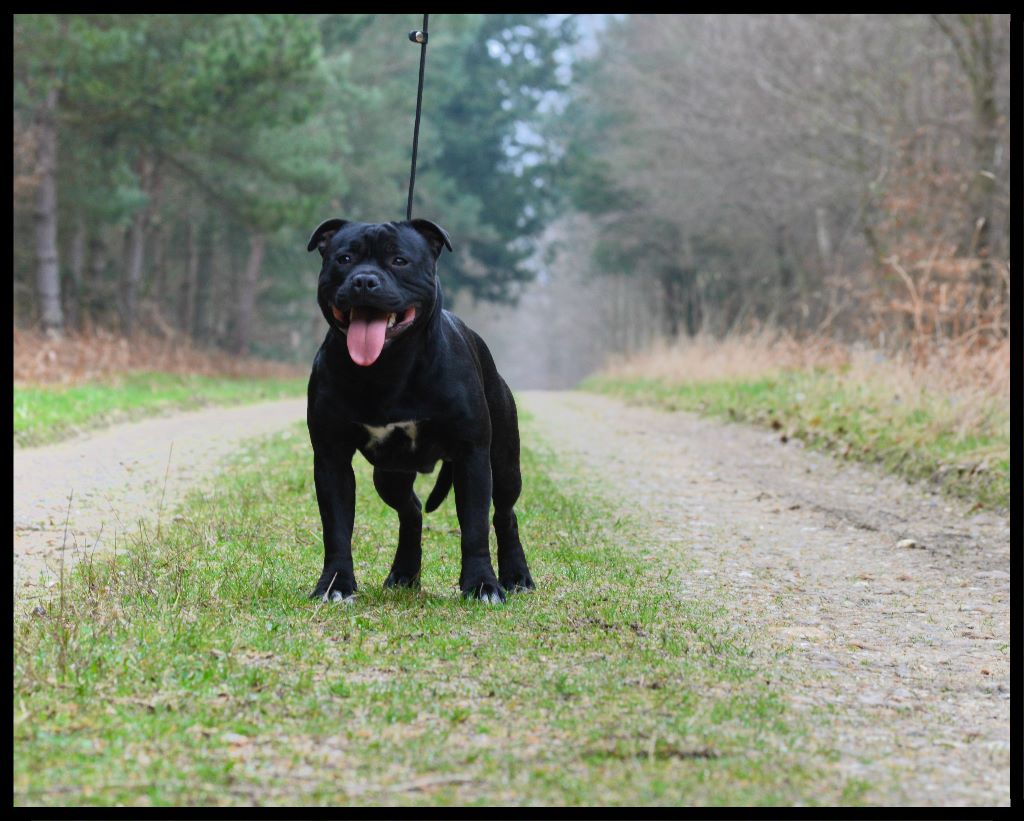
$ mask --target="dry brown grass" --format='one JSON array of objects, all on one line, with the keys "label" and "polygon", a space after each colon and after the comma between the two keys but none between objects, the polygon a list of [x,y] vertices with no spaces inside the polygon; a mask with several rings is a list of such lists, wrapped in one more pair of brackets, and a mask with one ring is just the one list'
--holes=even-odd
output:
[{"label": "dry brown grass", "polygon": [[829,342],[801,343],[785,332],[762,329],[757,331],[720,338],[705,334],[674,343],[660,341],[646,351],[630,356],[617,355],[611,358],[602,374],[618,378],[652,378],[672,384],[755,378],[776,373],[781,369],[842,366],[849,361],[849,351]]},{"label": "dry brown grass", "polygon": [[73,384],[107,378],[119,374],[137,371],[154,371],[236,377],[271,378],[292,378],[303,375],[304,369],[292,365],[197,348],[185,336],[161,337],[140,333],[129,339],[100,330],[85,334],[71,334],[58,338],[51,338],[37,331],[13,329],[14,384],[31,384],[50,383]]},{"label": "dry brown grass", "polygon": [[897,397],[905,407],[926,410],[930,428],[962,438],[976,432],[1009,425],[1010,343],[1008,338],[984,348],[932,347],[927,358],[904,354],[887,354],[861,347],[849,347],[824,339],[798,340],[784,332],[765,330],[719,339],[704,335],[673,345],[662,343],[639,355],[611,360],[602,375],[620,379],[654,379],[670,385],[704,382],[759,379],[786,370],[822,369],[838,377],[844,385],[882,402]]},{"label": "dry brown grass", "polygon": [[762,377],[784,370],[819,368],[849,373],[852,377],[881,378],[903,387],[911,386],[952,395],[974,392],[993,399],[1009,399],[1010,338],[984,348],[965,349],[950,345],[931,349],[927,359],[903,354],[886,354],[860,346],[848,346],[824,338],[798,339],[783,331],[762,329],[758,331],[718,339],[706,334],[672,344],[662,341],[646,351],[629,357],[617,356],[610,358],[603,374],[614,377],[653,378],[672,384]]}]

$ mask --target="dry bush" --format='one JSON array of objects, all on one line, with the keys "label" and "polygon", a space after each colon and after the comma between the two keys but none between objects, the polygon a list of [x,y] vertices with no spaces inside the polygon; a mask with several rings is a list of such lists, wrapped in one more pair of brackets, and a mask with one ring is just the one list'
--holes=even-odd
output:
[{"label": "dry bush", "polygon": [[135,371],[153,371],[235,377],[292,378],[303,375],[304,371],[296,366],[197,348],[184,336],[155,336],[139,332],[129,339],[102,330],[53,338],[37,331],[14,329],[14,383],[54,383],[73,384]]},{"label": "dry bush", "polygon": [[1010,260],[992,255],[1006,245],[996,226],[972,220],[966,191],[969,184],[953,173],[936,173],[912,166],[902,171],[881,201],[882,218],[874,229],[885,249],[878,267],[869,272],[870,287],[862,294],[860,331],[869,339],[878,340],[888,350],[907,350],[918,364],[926,364],[931,358],[949,359],[948,350],[969,357],[991,348],[999,349],[1009,338]]}]

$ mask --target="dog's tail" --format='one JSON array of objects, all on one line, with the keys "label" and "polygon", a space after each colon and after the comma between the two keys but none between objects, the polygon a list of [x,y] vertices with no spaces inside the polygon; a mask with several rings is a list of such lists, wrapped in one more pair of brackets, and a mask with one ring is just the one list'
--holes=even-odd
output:
[{"label": "dog's tail", "polygon": [[427,500],[425,507],[427,513],[433,512],[444,500],[447,496],[452,486],[452,466],[450,461],[443,462],[434,487],[431,492]]}]

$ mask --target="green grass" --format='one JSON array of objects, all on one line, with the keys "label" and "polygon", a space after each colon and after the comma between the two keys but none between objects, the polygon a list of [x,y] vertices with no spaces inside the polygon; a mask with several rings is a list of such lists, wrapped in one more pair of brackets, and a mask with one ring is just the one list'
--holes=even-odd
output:
[{"label": "green grass", "polygon": [[[459,552],[453,499],[425,519],[422,591],[382,591],[397,535],[397,517],[374,494],[369,467],[356,456],[358,494],[354,552],[359,594],[352,605],[323,604],[305,599],[323,563],[309,445],[299,428],[249,450],[211,498],[192,497],[160,537],[147,533],[118,546],[117,561],[83,561],[41,614],[17,620],[14,632],[14,803],[19,805],[334,804],[778,804],[835,802],[845,786],[825,781],[804,748],[808,736],[788,712],[775,675],[758,667],[719,601],[684,599],[671,584],[672,554],[656,560],[620,546],[643,539],[633,522],[612,519],[599,501],[568,496],[548,476],[550,456],[534,448],[524,451],[525,492],[517,508],[537,592],[512,596],[504,607],[462,600],[458,594]],[[421,499],[432,480],[420,476]]]},{"label": "green grass", "polygon": [[124,374],[113,380],[69,386],[15,386],[13,399],[14,443],[25,446],[36,445],[61,439],[83,430],[173,410],[194,408],[214,404],[230,404],[301,395],[305,389],[306,379],[264,379],[212,377],[151,372]]},{"label": "green grass", "polygon": [[687,410],[732,421],[743,421],[777,429],[781,436],[801,439],[810,446],[829,451],[838,456],[879,465],[910,480],[927,481],[949,493],[984,506],[1005,510],[1009,504],[1009,413],[994,408],[969,431],[959,433],[949,421],[956,398],[923,392],[918,397],[900,397],[877,386],[852,381],[841,373],[818,369],[810,371],[785,371],[764,378],[669,384],[657,380],[591,377],[580,387],[671,410]]}]

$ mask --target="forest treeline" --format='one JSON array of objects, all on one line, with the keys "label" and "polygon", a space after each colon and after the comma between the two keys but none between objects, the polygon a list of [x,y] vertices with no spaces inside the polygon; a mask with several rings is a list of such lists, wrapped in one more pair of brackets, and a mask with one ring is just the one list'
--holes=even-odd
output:
[{"label": "forest treeline", "polygon": [[[422,23],[418,15],[53,15],[14,16],[15,317],[51,331],[96,327],[167,334],[182,333],[202,344],[277,357],[309,344],[318,266],[304,248],[318,222],[333,216],[372,222],[404,218],[419,54],[406,35]],[[444,264],[449,287],[500,300],[511,282],[530,275],[521,263],[530,251],[526,244],[545,219],[553,165],[546,145],[524,126],[537,118],[546,94],[563,89],[554,52],[572,41],[572,22],[538,15],[433,15],[414,215],[436,219],[458,238],[457,253]]]},{"label": "forest treeline", "polygon": [[[612,278],[650,304],[649,319],[664,336],[718,334],[762,324],[887,347],[990,344],[1009,335],[1009,15],[432,15],[415,213],[446,225],[457,251],[443,263],[446,289],[482,299],[506,300],[539,271]],[[420,22],[416,15],[16,15],[14,19],[15,316],[18,323],[56,330],[98,327],[185,334],[200,343],[283,358],[305,349],[316,311],[311,297],[316,266],[303,251],[310,228],[329,215],[379,221],[403,217],[419,51],[404,36]],[[633,306],[616,321],[634,322]],[[584,313],[585,304],[556,308]]]}]

